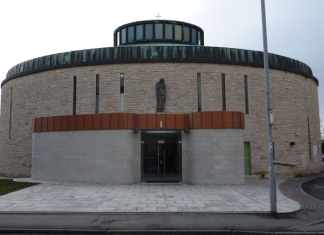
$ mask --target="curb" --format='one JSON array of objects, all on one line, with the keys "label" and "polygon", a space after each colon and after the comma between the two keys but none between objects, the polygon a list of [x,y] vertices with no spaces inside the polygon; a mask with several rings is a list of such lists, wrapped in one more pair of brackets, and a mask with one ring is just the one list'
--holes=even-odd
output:
[{"label": "curb", "polygon": [[220,234],[224,235],[229,234],[249,234],[254,235],[252,234],[264,235],[262,234],[269,235],[304,235],[308,234],[308,235],[312,234],[317,235],[324,234],[324,232],[274,232],[260,231],[238,230],[107,230],[95,229],[91,230],[87,229],[29,229],[1,228],[0,229],[0,234],[60,234],[153,234],[197,234]]}]

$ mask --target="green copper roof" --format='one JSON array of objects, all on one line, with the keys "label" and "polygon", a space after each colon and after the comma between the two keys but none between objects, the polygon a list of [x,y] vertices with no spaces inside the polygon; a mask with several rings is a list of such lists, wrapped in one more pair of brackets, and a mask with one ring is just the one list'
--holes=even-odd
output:
[{"label": "green copper roof", "polygon": [[[263,67],[263,52],[248,50],[231,48],[211,47],[186,45],[164,44],[137,44],[135,45],[90,49],[67,52],[49,55],[29,60],[16,65],[9,70],[7,74],[6,79],[2,82],[1,86],[11,79],[30,74],[54,69],[93,65],[127,63],[154,63],[158,62],[205,63],[226,64],[259,67]],[[312,71],[309,66],[299,61],[286,57],[269,53],[269,65],[271,69],[275,69],[297,73],[313,79],[318,84],[317,78],[313,76]]]}]

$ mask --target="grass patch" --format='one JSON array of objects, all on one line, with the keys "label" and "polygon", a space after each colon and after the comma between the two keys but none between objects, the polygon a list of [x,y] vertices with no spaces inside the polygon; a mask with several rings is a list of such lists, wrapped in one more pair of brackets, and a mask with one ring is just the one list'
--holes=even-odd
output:
[{"label": "grass patch", "polygon": [[0,196],[16,191],[29,187],[36,185],[38,184],[36,183],[30,183],[20,182],[16,182],[11,179],[0,179]]}]

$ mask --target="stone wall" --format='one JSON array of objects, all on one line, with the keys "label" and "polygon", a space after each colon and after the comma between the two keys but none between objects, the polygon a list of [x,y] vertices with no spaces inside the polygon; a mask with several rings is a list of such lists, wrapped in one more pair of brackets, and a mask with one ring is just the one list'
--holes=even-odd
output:
[{"label": "stone wall", "polygon": [[[120,78],[120,73],[124,73],[125,79],[125,112],[146,113],[155,113],[156,107],[155,85],[163,76],[167,87],[167,96],[165,113],[190,113],[198,110],[197,97],[197,73],[201,73],[202,87],[202,111],[222,110],[221,75],[225,73],[226,87],[227,110],[245,112],[244,75],[248,75],[249,87],[249,99],[250,113],[246,115],[246,128],[244,132],[244,141],[251,143],[252,173],[256,174],[263,170],[268,170],[268,156],[266,110],[266,101],[264,79],[264,72],[262,68],[234,65],[194,63],[138,63],[128,64],[117,64],[86,66],[52,70],[28,75],[10,80],[2,86],[1,111],[2,111],[0,137],[0,174],[13,177],[30,176],[31,172],[32,131],[32,119],[36,117],[47,116],[68,115],[72,114],[72,92],[73,76],[77,76],[77,95],[76,114],[95,113],[95,84],[96,74],[100,74],[100,113],[109,112],[119,112]],[[294,73],[276,70],[270,70],[270,80],[272,105],[275,113],[275,125],[272,130],[276,149],[277,173],[286,176],[315,173],[324,170],[322,161],[314,162],[314,157],[310,155],[309,146],[318,146],[320,153],[319,111],[318,102],[317,85],[315,81]],[[310,145],[308,135],[306,89],[307,84],[308,94],[310,129]],[[11,86],[12,93],[11,131],[9,131],[10,115],[10,108]],[[290,142],[295,142],[295,146],[290,146]]]},{"label": "stone wall", "polygon": [[136,156],[136,145],[140,145],[140,135],[128,130],[115,130],[103,131],[70,131],[33,133],[33,140],[32,169],[32,179],[50,181],[68,182],[114,184],[134,184],[137,180],[137,166],[138,156]]},{"label": "stone wall", "polygon": [[[130,184],[139,183],[141,179],[140,174],[141,170],[139,155],[140,139],[141,133],[130,130],[88,130],[86,131],[71,131],[37,132],[33,133],[32,168],[32,179],[39,180],[63,182],[91,183],[108,184]],[[182,182],[192,184],[217,185],[233,185],[244,184],[244,156],[242,155],[243,149],[243,129],[196,129],[186,133],[182,132],[182,139],[183,152],[182,167],[183,171]]]},{"label": "stone wall", "polygon": [[244,157],[243,134],[243,130],[233,129],[210,130],[206,129],[202,129],[200,130],[192,130],[188,133],[184,133],[182,141],[184,143],[183,148],[183,154],[187,160],[187,177],[186,181],[190,184],[223,185],[237,185],[244,184],[245,177],[244,176]]}]

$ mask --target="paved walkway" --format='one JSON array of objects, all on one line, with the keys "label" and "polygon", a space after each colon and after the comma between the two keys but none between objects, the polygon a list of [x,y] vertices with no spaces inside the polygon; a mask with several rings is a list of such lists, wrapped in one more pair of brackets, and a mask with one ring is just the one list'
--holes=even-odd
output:
[{"label": "paved walkway", "polygon": [[[279,189],[282,194],[289,198],[294,200],[295,201],[299,202],[301,209],[314,210],[324,210],[324,201],[315,198],[303,191],[301,187],[303,183],[310,184],[312,180],[324,177],[324,173],[316,175],[307,177],[291,179],[288,181],[283,182],[279,185]],[[319,189],[322,190],[323,185],[321,185]]]},{"label": "paved walkway", "polygon": [[[246,184],[239,186],[207,186],[193,185],[171,184],[151,184],[129,185],[99,185],[44,182],[38,185],[8,194],[0,197],[0,212],[269,212],[269,197],[268,180],[263,180],[256,178],[246,178]],[[299,203],[284,196],[277,189],[277,204],[278,212],[292,212],[300,209]],[[277,185],[284,181],[277,180]]]}]

